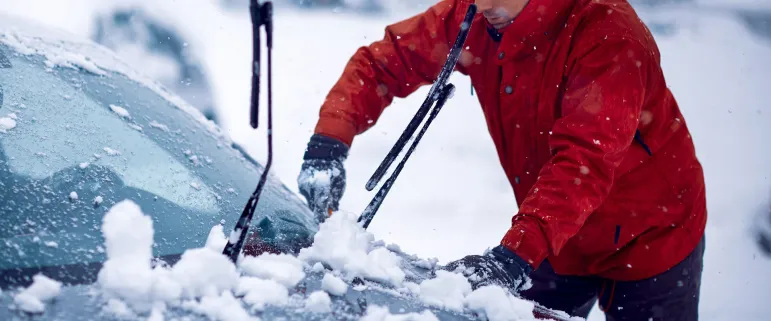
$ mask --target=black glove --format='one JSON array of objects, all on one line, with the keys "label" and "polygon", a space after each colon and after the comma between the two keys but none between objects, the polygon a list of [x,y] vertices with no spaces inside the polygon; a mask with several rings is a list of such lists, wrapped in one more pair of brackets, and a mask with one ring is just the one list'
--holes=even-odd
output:
[{"label": "black glove", "polygon": [[343,164],[348,154],[348,146],[339,140],[317,134],[311,137],[303,157],[304,161],[297,182],[300,193],[306,198],[309,207],[316,215],[317,221],[321,224],[329,215],[329,211],[338,211],[339,202],[344,192],[346,184],[346,174]]},{"label": "black glove", "polygon": [[499,245],[484,255],[470,255],[456,261],[451,262],[442,269],[452,272],[460,273],[467,277],[469,282],[474,290],[480,287],[490,285],[498,285],[515,293],[520,292],[527,283],[529,276],[533,268],[517,255],[503,246]]}]

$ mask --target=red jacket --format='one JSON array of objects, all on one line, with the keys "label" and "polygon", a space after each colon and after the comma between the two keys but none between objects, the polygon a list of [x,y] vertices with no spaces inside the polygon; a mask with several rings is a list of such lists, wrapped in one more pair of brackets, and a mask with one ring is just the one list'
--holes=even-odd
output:
[{"label": "red jacket", "polygon": [[[547,257],[556,272],[565,275],[595,275],[618,280],[643,279],[665,271],[685,258],[702,238],[707,218],[703,172],[685,121],[663,75],[657,46],[651,34],[625,0],[531,0],[512,25],[504,29],[497,42],[481,13],[475,17],[457,71],[470,77],[504,170],[513,188],[519,209],[501,243],[537,267]],[[354,137],[371,127],[395,96],[401,98],[434,81],[457,34],[470,0],[445,0],[416,16],[386,27],[384,38],[357,50],[323,104],[315,132],[340,139],[350,146]]]}]

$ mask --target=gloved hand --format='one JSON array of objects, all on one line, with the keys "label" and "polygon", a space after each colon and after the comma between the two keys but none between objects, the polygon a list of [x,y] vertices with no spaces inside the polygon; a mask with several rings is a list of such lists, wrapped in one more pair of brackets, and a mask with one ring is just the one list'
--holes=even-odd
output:
[{"label": "gloved hand", "polygon": [[470,255],[458,260],[451,262],[443,269],[452,272],[460,273],[467,277],[469,282],[474,290],[480,287],[490,285],[497,285],[517,293],[524,289],[525,285],[529,283],[529,275],[532,271],[532,267],[516,254],[503,246],[499,245],[492,249],[490,252],[483,255]]},{"label": "gloved hand", "polygon": [[329,215],[330,211],[338,211],[339,202],[344,192],[346,184],[346,173],[343,164],[348,154],[348,146],[336,139],[317,134],[313,134],[308,144],[303,158],[304,160],[297,181],[300,193],[306,198],[309,208],[314,212],[319,223],[323,222]]}]

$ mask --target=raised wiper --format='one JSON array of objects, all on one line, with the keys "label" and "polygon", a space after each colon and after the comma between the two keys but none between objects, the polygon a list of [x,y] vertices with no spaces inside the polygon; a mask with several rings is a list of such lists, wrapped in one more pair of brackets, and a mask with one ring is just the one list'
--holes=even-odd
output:
[{"label": "raised wiper", "polygon": [[227,256],[235,263],[243,247],[249,227],[262,191],[265,185],[272,161],[272,43],[273,23],[272,19],[273,9],[271,0],[260,5],[259,0],[250,0],[249,6],[252,25],[253,41],[253,50],[250,115],[250,124],[254,129],[258,129],[259,111],[261,54],[260,28],[264,26],[266,34],[266,44],[268,51],[268,92],[267,125],[268,152],[266,165],[255,190],[248,200],[222,253]]},{"label": "raised wiper", "polygon": [[366,230],[394,182],[430,124],[447,101],[454,94],[455,86],[447,83],[450,76],[454,70],[461,55],[462,49],[470,30],[477,8],[475,4],[471,4],[468,8],[455,41],[445,62],[423,103],[405,129],[397,141],[366,184],[365,188],[370,191],[375,187],[385,174],[389,167],[401,152],[426,115],[430,113],[428,118],[403,158],[397,166],[392,174],[376,194],[360,216],[358,220]]}]

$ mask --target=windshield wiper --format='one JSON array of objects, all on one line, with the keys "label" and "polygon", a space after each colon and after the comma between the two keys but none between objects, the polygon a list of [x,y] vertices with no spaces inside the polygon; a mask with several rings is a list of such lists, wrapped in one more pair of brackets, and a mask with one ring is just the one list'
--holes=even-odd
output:
[{"label": "windshield wiper", "polygon": [[227,256],[235,263],[243,247],[249,227],[262,191],[265,185],[272,161],[272,45],[273,20],[272,19],[273,9],[271,0],[260,5],[259,0],[250,0],[250,15],[252,24],[253,44],[252,79],[250,115],[250,124],[254,130],[258,128],[259,110],[261,55],[260,27],[264,26],[266,34],[266,46],[268,50],[268,92],[267,125],[268,154],[266,165],[255,190],[248,200],[222,253]]},{"label": "windshield wiper", "polygon": [[[445,103],[452,95],[455,89],[454,85],[446,83],[454,70],[460,57],[462,49],[470,30],[477,8],[475,4],[470,4],[454,43],[444,64],[423,103],[394,145],[367,183],[365,187],[369,192],[375,187],[385,174],[388,168],[400,153],[427,114],[428,118],[403,158],[397,166],[392,174],[376,194],[360,216],[358,221],[366,229],[371,222],[391,187],[427,129]],[[433,109],[430,108],[436,103]]]}]

